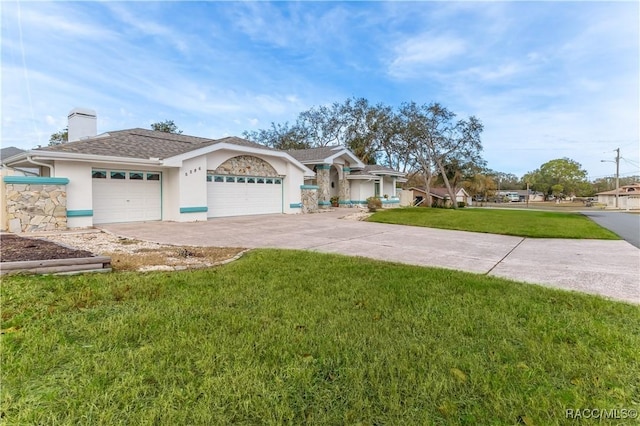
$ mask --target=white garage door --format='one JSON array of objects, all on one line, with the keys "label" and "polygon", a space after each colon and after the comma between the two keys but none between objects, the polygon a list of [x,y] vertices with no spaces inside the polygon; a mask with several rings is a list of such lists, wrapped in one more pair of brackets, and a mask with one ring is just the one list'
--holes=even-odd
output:
[{"label": "white garage door", "polygon": [[93,196],[93,220],[94,224],[105,223],[128,222],[138,221],[161,220],[161,173],[148,171],[97,170],[93,170],[92,174]]},{"label": "white garage door", "polygon": [[217,175],[207,175],[208,203],[208,217],[220,217],[259,214],[282,213],[282,187],[283,182],[281,178]]}]

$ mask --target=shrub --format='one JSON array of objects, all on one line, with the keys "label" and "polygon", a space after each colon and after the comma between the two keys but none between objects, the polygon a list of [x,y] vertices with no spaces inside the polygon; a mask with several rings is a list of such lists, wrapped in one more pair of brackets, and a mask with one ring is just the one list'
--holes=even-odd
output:
[{"label": "shrub", "polygon": [[462,208],[466,207],[466,203],[464,202],[457,202],[457,204],[458,208]]},{"label": "shrub", "polygon": [[382,201],[377,197],[372,196],[372,197],[367,198],[367,206],[370,212],[374,212],[382,208]]}]

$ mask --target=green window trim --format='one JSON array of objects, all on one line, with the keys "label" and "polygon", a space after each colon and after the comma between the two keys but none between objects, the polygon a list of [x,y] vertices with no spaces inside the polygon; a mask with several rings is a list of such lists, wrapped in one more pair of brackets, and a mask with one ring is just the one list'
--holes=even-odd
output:
[{"label": "green window trim", "polygon": [[180,207],[180,213],[198,213],[205,212],[209,211],[207,206],[195,206],[193,207]]},{"label": "green window trim", "polygon": [[54,177],[48,177],[26,176],[3,176],[3,182],[11,184],[25,184],[48,185],[66,185],[70,182],[68,178]]},{"label": "green window trim", "polygon": [[67,210],[67,217],[92,217],[93,215],[93,210]]}]

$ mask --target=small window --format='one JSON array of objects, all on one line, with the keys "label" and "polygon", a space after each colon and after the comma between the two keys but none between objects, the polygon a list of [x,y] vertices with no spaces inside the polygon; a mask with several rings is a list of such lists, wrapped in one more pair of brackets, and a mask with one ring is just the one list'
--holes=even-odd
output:
[{"label": "small window", "polygon": [[208,182],[212,182],[213,180],[213,176],[209,175],[206,176],[206,181]]},{"label": "small window", "polygon": [[230,183],[234,183],[235,181],[235,177],[229,176],[226,177],[226,182]]},{"label": "small window", "polygon": [[93,171],[92,174],[92,178],[97,179],[106,179],[107,173],[106,175],[106,171]]},{"label": "small window", "polygon": [[247,183],[255,183],[255,178],[247,178]]},{"label": "small window", "polygon": [[257,181],[257,183],[264,184],[265,182],[266,181],[262,178],[258,178]]},{"label": "small window", "polygon": [[221,176],[214,176],[214,182],[224,182],[224,178]]},{"label": "small window", "polygon": [[147,176],[147,181],[159,181],[160,179],[160,173],[147,173],[146,178]]},{"label": "small window", "polygon": [[132,180],[144,180],[144,174],[141,172],[130,172],[129,175],[129,179]]},{"label": "small window", "polygon": [[273,184],[273,179],[267,178],[265,182],[267,184]]},{"label": "small window", "polygon": [[274,183],[277,184],[281,184],[281,179],[274,179]]},{"label": "small window", "polygon": [[110,173],[110,177],[111,179],[115,179],[122,180],[126,178],[126,173],[124,172],[113,171],[111,172]]},{"label": "small window", "polygon": [[245,183],[246,181],[245,177],[237,177],[236,180],[237,183]]}]

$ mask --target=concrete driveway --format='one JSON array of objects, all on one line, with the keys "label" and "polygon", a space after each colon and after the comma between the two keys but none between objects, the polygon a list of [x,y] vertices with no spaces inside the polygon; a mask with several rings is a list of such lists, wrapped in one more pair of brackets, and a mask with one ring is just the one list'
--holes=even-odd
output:
[{"label": "concrete driveway", "polygon": [[319,214],[297,215],[270,215],[235,217],[213,219],[206,222],[179,223],[175,222],[151,222],[102,225],[102,229],[122,236],[167,244],[201,246],[302,249],[330,253],[337,253],[424,266],[448,268],[571,290],[575,290],[633,303],[640,303],[640,250],[625,241],[536,239],[375,223],[341,219],[352,211],[336,210]]}]

